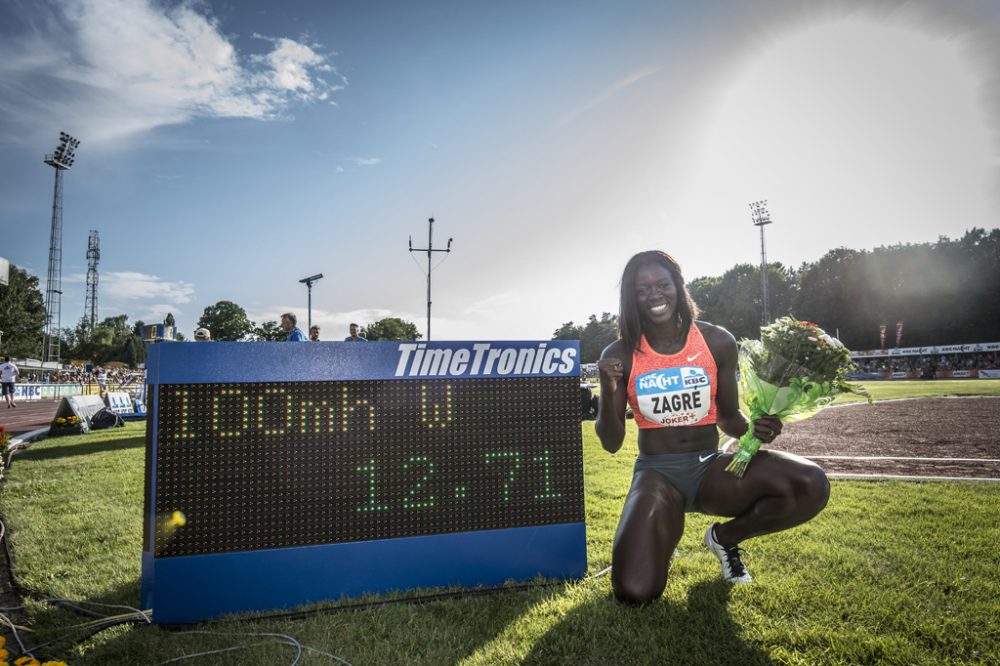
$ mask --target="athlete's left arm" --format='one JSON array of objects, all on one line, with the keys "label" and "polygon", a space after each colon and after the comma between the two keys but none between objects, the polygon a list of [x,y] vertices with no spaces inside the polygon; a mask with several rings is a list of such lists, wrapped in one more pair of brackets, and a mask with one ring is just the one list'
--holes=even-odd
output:
[{"label": "athlete's left arm", "polygon": [[[739,409],[738,386],[736,376],[738,365],[738,348],[734,337],[726,329],[714,325],[701,323],[701,332],[716,362],[718,387],[716,395],[717,425],[727,435],[738,438],[747,432],[749,423]],[[764,443],[771,443],[782,431],[782,423],[776,416],[764,415],[755,420],[753,425],[754,435]]]}]

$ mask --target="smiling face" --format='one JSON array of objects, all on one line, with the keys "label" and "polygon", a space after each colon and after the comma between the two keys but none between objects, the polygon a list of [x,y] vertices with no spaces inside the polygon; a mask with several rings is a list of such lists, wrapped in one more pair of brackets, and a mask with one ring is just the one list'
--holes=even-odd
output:
[{"label": "smiling face", "polygon": [[634,289],[636,301],[642,319],[652,324],[664,324],[673,321],[677,313],[678,299],[678,291],[671,272],[663,266],[657,264],[649,263],[640,267],[636,272]]}]

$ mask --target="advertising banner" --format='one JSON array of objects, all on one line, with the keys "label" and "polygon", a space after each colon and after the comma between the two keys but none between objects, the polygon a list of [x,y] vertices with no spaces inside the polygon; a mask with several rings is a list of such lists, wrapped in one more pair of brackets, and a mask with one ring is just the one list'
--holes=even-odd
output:
[{"label": "advertising banner", "polygon": [[37,384],[15,384],[15,400],[36,400],[41,398],[41,386]]}]

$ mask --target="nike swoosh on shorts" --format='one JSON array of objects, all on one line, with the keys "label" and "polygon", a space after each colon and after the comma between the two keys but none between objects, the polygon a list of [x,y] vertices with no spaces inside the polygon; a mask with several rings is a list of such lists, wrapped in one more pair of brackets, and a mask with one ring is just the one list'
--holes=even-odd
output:
[{"label": "nike swoosh on shorts", "polygon": [[705,456],[699,456],[699,462],[704,462],[709,459],[719,454],[716,452]]}]

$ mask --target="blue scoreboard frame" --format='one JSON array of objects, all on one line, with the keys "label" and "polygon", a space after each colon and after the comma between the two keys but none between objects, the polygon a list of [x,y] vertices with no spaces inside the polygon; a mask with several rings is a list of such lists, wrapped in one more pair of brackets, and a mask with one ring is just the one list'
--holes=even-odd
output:
[{"label": "blue scoreboard frame", "polygon": [[535,578],[580,578],[586,573],[582,448],[579,414],[579,342],[484,342],[177,343],[150,346],[147,360],[148,406],[141,604],[158,623],[190,623],[229,613],[269,610],[368,594],[427,587],[496,585]]}]

